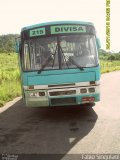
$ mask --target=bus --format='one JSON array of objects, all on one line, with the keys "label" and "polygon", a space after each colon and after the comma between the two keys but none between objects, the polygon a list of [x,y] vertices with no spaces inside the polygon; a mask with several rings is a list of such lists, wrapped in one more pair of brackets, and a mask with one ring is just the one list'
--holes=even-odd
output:
[{"label": "bus", "polygon": [[57,22],[40,23],[42,24],[33,25],[22,28],[20,37],[20,41],[17,41],[16,50],[19,54],[20,70],[21,76],[22,96],[26,106],[31,107],[38,107],[65,106],[78,105],[86,103],[94,103],[100,100],[100,89],[99,91],[100,83],[100,68],[98,54],[98,50],[100,47],[100,42],[96,35],[96,31],[93,23],[89,22],[75,21],[55,21]]}]

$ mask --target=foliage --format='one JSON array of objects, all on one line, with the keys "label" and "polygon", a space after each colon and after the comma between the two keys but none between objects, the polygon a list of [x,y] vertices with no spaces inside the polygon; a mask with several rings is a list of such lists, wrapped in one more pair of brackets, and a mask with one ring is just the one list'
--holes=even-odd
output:
[{"label": "foliage", "polygon": [[20,36],[16,34],[9,34],[7,35],[1,35],[0,38],[0,53],[4,52],[5,53],[15,52],[15,39]]},{"label": "foliage", "polygon": [[3,106],[5,103],[6,102],[18,96],[20,96],[21,92],[20,87],[20,76],[18,66],[17,54],[13,53],[9,54],[1,53],[0,56],[0,106]]},{"label": "foliage", "polygon": [[101,73],[104,73],[113,71],[120,70],[120,53],[113,53],[115,54],[111,53],[108,53],[103,50],[100,50],[99,54],[100,62],[101,69]]},{"label": "foliage", "polygon": [[116,61],[120,60],[120,53],[113,53],[115,54],[111,53],[103,53],[99,52],[99,58],[102,60],[111,61],[118,60]]},{"label": "foliage", "polygon": [[110,61],[100,60],[101,73],[112,72],[113,71],[120,70],[120,61],[111,61],[113,62]]}]

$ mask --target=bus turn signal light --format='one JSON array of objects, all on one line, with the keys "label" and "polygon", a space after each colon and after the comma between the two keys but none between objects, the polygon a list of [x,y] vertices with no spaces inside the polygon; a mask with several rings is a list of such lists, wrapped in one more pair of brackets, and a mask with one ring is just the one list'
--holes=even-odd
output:
[{"label": "bus turn signal light", "polygon": [[34,89],[34,85],[30,85],[32,86],[28,86],[29,91],[30,90]]},{"label": "bus turn signal light", "polygon": [[39,92],[39,96],[45,96],[45,92]]},{"label": "bus turn signal light", "polygon": [[90,81],[90,85],[95,85],[96,84],[95,81]]}]

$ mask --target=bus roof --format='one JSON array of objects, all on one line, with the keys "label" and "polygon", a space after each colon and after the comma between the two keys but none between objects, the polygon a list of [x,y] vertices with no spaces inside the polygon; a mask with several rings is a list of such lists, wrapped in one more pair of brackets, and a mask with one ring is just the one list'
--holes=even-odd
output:
[{"label": "bus roof", "polygon": [[22,29],[21,31],[32,29],[38,27],[40,27],[50,25],[64,24],[75,24],[86,25],[90,25],[94,26],[95,25],[91,22],[77,21],[53,21],[55,22],[50,22],[35,24],[36,25],[27,26],[23,28]]}]

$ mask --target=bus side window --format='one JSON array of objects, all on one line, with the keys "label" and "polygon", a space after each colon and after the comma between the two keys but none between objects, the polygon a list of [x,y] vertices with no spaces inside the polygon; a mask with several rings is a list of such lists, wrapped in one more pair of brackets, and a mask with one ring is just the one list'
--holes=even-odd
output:
[{"label": "bus side window", "polygon": [[30,68],[30,61],[29,48],[28,44],[24,44],[24,68],[25,70],[29,70]]}]

